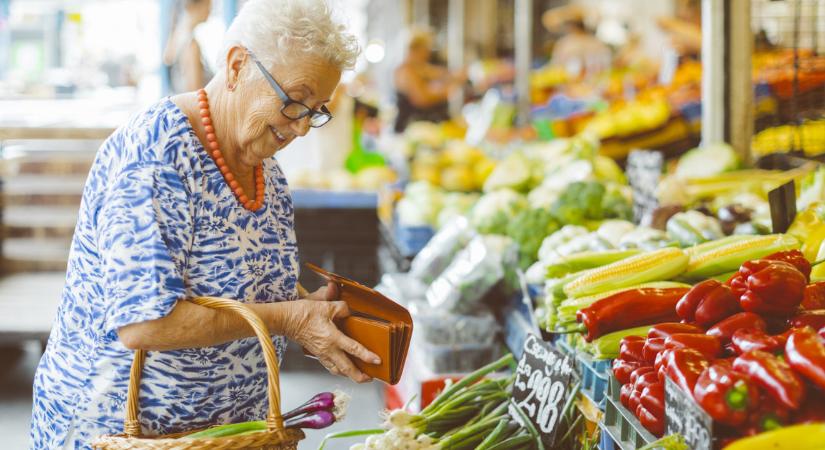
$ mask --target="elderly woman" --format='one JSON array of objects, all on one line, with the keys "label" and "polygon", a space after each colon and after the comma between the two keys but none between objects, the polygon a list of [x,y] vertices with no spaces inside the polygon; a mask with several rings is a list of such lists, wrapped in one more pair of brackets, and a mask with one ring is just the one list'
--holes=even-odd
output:
[{"label": "elderly woman", "polygon": [[100,148],[86,184],[68,266],[66,286],[49,342],[35,377],[31,436],[33,449],[87,448],[94,436],[121,431],[130,366],[134,349],[148,350],[141,386],[140,420],[144,434],[168,433],[217,423],[256,420],[266,415],[265,367],[261,351],[248,326],[234,316],[195,305],[185,299],[201,296],[223,297],[247,303],[266,322],[280,355],[288,337],[316,356],[329,371],[363,383],[370,379],[355,368],[350,356],[378,364],[378,357],[341,333],[332,322],[349,314],[344,303],[335,301],[334,287],[307,294],[297,283],[299,268],[293,222],[293,208],[286,181],[273,155],[312,128],[324,125],[332,118],[325,106],[340,79],[341,71],[353,64],[358,44],[331,15],[329,7],[321,0],[248,0],[227,32],[227,44],[219,73],[201,90],[161,100],[116,131]]}]

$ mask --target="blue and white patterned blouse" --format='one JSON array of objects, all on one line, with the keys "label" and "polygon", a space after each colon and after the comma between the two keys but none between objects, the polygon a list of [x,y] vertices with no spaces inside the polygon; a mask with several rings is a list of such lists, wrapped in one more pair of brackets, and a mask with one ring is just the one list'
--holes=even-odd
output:
[{"label": "blue and white patterned blouse", "polygon": [[[243,208],[198,140],[184,113],[166,98],[118,129],[100,148],[86,183],[69,259],[66,285],[47,347],[35,375],[31,435],[33,449],[89,449],[91,440],[101,434],[122,432],[126,394],[133,353],[121,344],[115,331],[121,326],[165,317],[180,299],[195,296],[214,296],[250,302],[268,302],[297,299],[298,266],[291,197],[285,179],[274,158],[265,161],[266,195],[263,207],[254,213]],[[145,434],[168,433],[218,423],[264,419],[267,406],[265,366],[258,342],[249,338],[214,347],[148,353],[140,390],[140,420]],[[273,337],[280,358],[283,353],[284,338]]]}]

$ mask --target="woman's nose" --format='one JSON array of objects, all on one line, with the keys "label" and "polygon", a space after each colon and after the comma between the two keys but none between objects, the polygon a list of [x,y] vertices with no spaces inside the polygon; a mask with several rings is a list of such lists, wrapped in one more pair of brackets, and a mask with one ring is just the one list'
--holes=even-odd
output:
[{"label": "woman's nose", "polygon": [[290,125],[295,135],[300,136],[305,136],[308,132],[310,128],[310,118],[311,117],[307,116],[300,119],[292,121]]}]

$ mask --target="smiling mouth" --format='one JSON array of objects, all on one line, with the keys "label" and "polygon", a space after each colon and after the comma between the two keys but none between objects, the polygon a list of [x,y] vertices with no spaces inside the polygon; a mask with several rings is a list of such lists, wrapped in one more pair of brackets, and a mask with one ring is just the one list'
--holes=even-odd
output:
[{"label": "smiling mouth", "polygon": [[273,127],[269,127],[277,143],[279,148],[284,146],[287,142],[288,144],[289,139],[287,138]]}]

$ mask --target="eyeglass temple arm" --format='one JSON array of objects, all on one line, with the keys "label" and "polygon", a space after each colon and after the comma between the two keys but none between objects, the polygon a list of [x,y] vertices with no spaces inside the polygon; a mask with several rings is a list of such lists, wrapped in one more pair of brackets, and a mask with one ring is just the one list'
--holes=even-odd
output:
[{"label": "eyeglass temple arm", "polygon": [[273,77],[269,73],[255,55],[251,51],[247,49],[248,53],[267,81],[276,92],[281,100],[285,102],[289,101],[290,99]]}]

